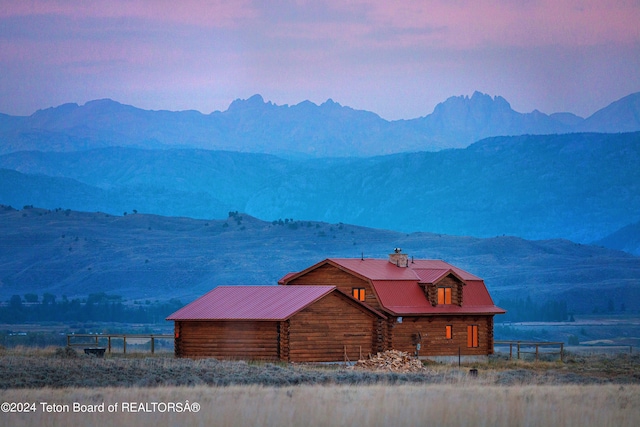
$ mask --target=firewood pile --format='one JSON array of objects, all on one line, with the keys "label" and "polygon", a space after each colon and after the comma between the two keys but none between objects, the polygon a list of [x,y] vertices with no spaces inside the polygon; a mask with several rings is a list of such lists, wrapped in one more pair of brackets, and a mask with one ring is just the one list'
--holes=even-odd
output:
[{"label": "firewood pile", "polygon": [[362,369],[378,371],[387,371],[404,373],[409,372],[420,372],[425,371],[423,364],[417,359],[409,355],[409,353],[396,350],[389,350],[377,353],[376,355],[370,355],[368,359],[358,360],[353,367],[355,369]]}]

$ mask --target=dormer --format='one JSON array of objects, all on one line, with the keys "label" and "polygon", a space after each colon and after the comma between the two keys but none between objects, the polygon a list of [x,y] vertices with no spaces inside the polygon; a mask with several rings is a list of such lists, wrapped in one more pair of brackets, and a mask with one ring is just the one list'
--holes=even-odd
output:
[{"label": "dormer", "polygon": [[463,306],[463,288],[465,284],[463,280],[451,270],[447,270],[427,269],[429,270],[415,271],[421,279],[419,286],[423,287],[426,298],[432,306],[451,305]]}]

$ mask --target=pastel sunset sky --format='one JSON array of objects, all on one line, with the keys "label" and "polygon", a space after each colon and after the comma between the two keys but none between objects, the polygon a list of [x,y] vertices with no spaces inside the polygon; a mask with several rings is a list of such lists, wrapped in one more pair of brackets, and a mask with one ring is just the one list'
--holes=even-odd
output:
[{"label": "pastel sunset sky", "polygon": [[536,108],[546,113],[569,111],[585,117],[623,96],[640,91],[640,0],[614,1],[580,0],[407,0],[392,2],[385,0],[278,0],[274,1],[226,0],[203,1],[67,0],[0,0],[0,113],[28,115],[39,109],[71,102],[84,103],[92,99],[109,98],[145,109],[198,110],[204,113],[226,109],[233,100],[258,93],[276,104],[296,104],[307,99],[319,104],[330,98],[344,105],[375,112],[387,119],[413,118],[430,114],[436,104],[453,95],[471,95],[475,90],[505,97],[516,111],[529,112]]}]

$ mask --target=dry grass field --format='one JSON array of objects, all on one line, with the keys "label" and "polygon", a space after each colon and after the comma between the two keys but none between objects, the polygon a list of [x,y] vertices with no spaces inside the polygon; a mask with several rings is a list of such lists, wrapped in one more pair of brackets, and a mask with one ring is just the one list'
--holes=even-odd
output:
[{"label": "dry grass field", "polygon": [[[556,361],[526,362],[494,358],[489,363],[458,366],[430,364],[420,373],[396,373],[353,370],[339,365],[294,365],[232,361],[176,359],[167,354],[152,356],[148,354],[113,355],[100,359],[58,348],[37,349],[14,348],[0,350],[0,426],[56,426],[67,425],[108,426],[136,425],[171,426],[401,426],[429,425],[448,426],[640,426],[640,355],[579,356],[569,355],[563,363]],[[469,374],[472,367],[478,369],[477,377]]]},{"label": "dry grass field", "polygon": [[[209,387],[111,388],[87,389],[80,388],[9,390],[0,391],[0,402],[36,402],[36,413],[0,413],[0,424],[18,426],[53,426],[72,425],[97,426],[150,425],[157,426],[412,426],[423,425],[446,426],[584,426],[637,426],[640,422],[640,385],[562,386],[489,386],[466,383],[460,384],[385,386],[301,386],[280,388],[255,386]],[[82,405],[103,405],[104,412],[87,413],[73,412],[75,402]],[[41,401],[68,407],[69,412],[45,413]],[[172,402],[176,407],[188,401],[190,406],[197,403],[198,412],[170,410]]]}]

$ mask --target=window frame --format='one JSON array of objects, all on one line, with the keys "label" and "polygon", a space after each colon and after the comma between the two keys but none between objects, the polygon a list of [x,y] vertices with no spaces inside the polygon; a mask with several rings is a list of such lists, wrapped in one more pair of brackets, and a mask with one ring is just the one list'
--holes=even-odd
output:
[{"label": "window frame", "polygon": [[452,340],[453,338],[453,325],[445,325],[445,339],[448,340]]},{"label": "window frame", "polygon": [[446,287],[442,286],[444,287],[438,287],[437,290],[437,301],[438,305],[451,305],[452,303],[452,288],[450,287]]},{"label": "window frame", "polygon": [[362,287],[363,288],[358,287],[360,288],[352,288],[352,297],[360,301],[365,301],[366,295],[366,289]]},{"label": "window frame", "polygon": [[467,347],[470,348],[479,348],[479,325],[475,324],[472,324],[467,326]]}]

